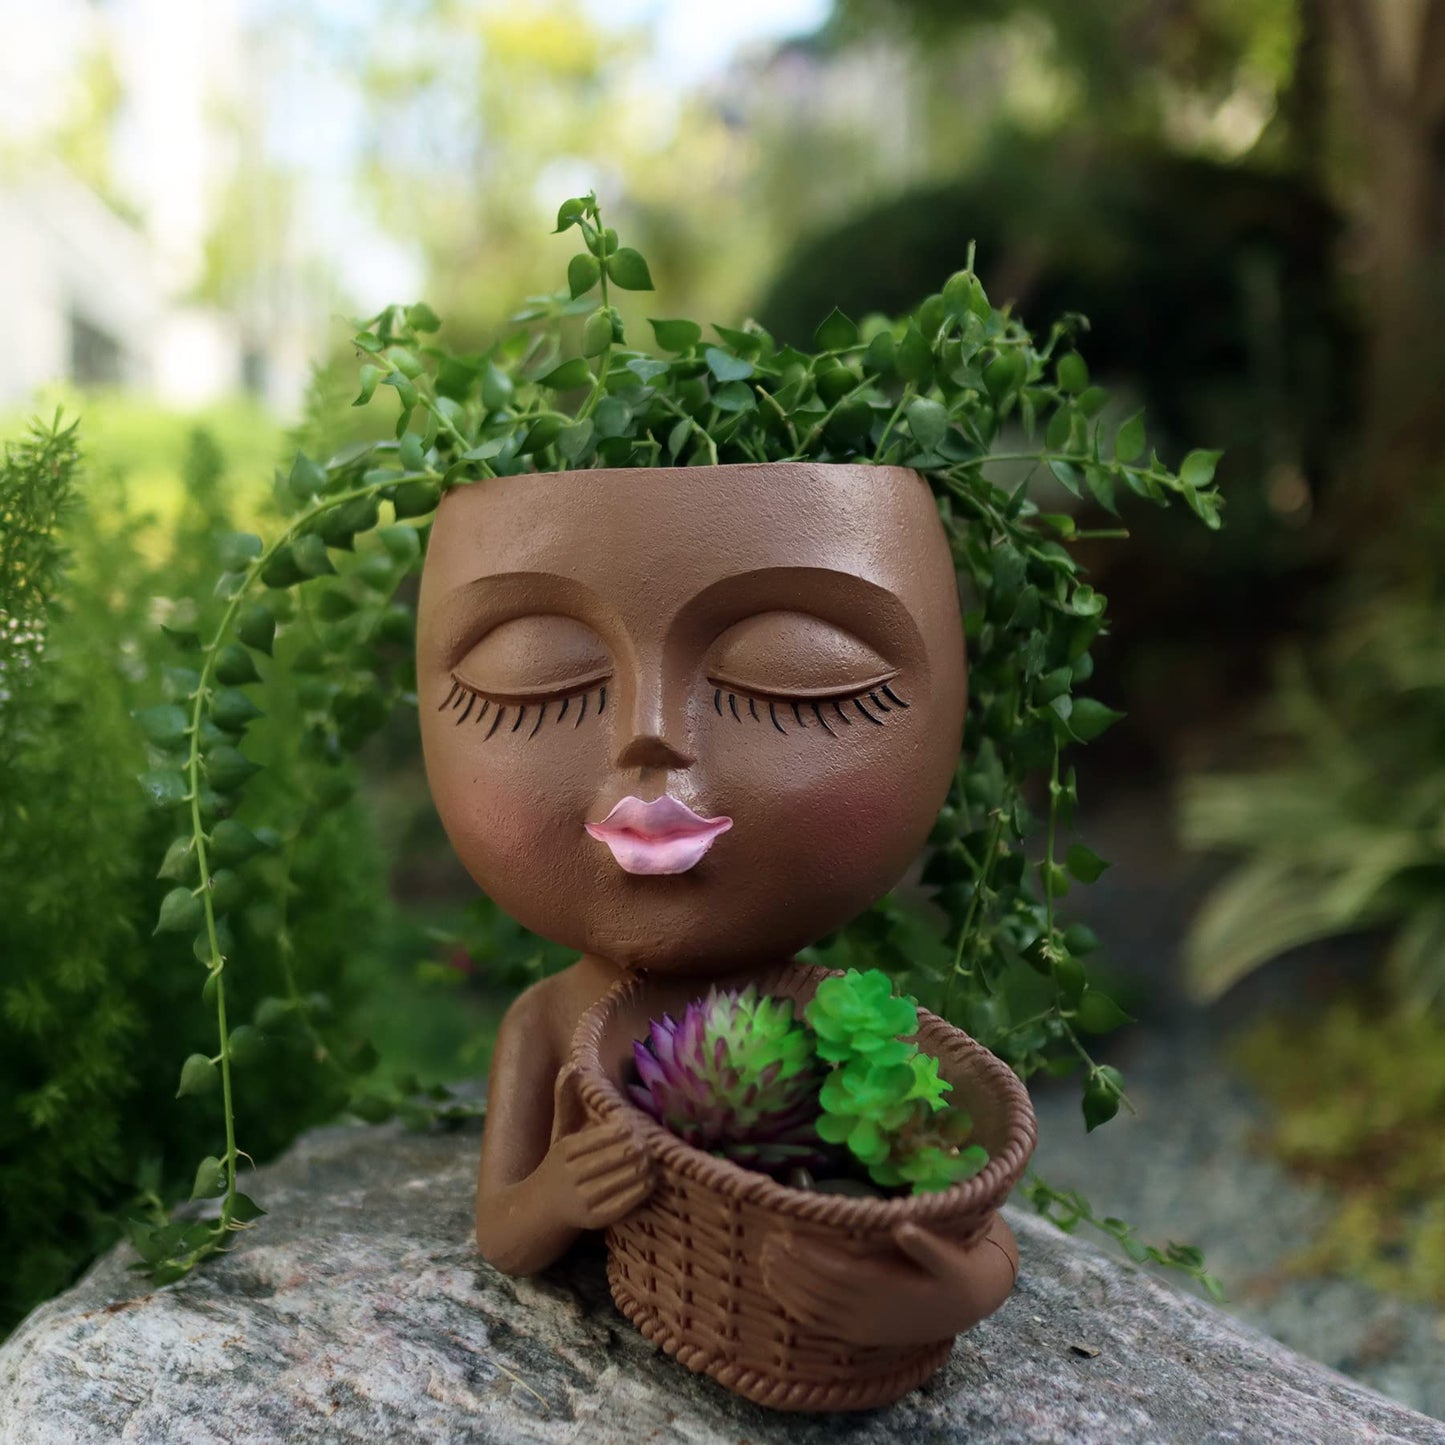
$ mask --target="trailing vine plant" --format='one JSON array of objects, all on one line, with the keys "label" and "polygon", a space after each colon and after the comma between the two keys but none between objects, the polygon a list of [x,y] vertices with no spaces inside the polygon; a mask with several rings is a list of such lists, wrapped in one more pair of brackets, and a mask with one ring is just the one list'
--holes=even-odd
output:
[{"label": "trailing vine plant", "polygon": [[[1084,321],[1066,316],[1039,342],[1016,317],[992,305],[969,262],[905,319],[854,321],[835,310],[818,325],[811,351],[779,343],[755,323],[705,330],[692,320],[652,319],[645,350],[617,307],[618,293],[653,289],[647,261],[620,241],[591,194],[562,204],[556,230],[580,235],[561,293],[531,298],[504,337],[482,352],[458,354],[435,342],[441,321],[426,304],[387,307],[357,332],[360,408],[390,395],[399,407],[391,439],[349,447],[323,463],[299,453],[278,491],[289,517],[270,545],[250,534],[227,537],[219,614],[204,638],[183,620],[170,628],[191,659],[172,700],[139,716],[158,761],[142,782],[157,806],[177,809],[182,824],[160,872],[176,885],[162,898],[158,928],[192,933],[217,1021],[216,1052],[191,1054],[181,1069],[181,1094],[220,1085],[223,1148],[199,1163],[193,1198],[220,1198],[217,1218],[183,1223],[157,1214],[134,1228],[137,1247],[160,1281],[180,1277],[262,1212],[240,1189],[232,1063],[255,1029],[227,1018],[226,969],[237,965],[226,917],[275,839],[233,816],[253,766],[241,751],[261,657],[298,676],[319,748],[341,757],[381,726],[396,701],[414,702],[407,661],[388,660],[377,642],[407,643],[413,620],[392,594],[421,558],[427,521],[446,489],[528,471],[794,461],[905,465],[929,479],[966,588],[970,689],[964,748],[923,877],[945,918],[942,949],[920,947],[916,916],[889,898],[848,931],[842,946],[864,967],[877,963],[1013,1064],[1020,1074],[1081,1072],[1087,1128],[1111,1119],[1125,1100],[1119,1072],[1094,1060],[1083,1038],[1124,1022],[1123,1010],[1089,981],[1084,959],[1098,944],[1085,927],[1064,925],[1056,907],[1073,883],[1092,883],[1107,865],[1080,841],[1060,851],[1078,801],[1074,773],[1062,761],[1067,746],[1097,738],[1119,715],[1076,690],[1091,677],[1091,646],[1104,628],[1105,603],[1065,544],[1126,531],[1080,531],[1070,513],[1042,511],[1030,493],[1036,472],[1112,514],[1129,493],[1159,505],[1181,500],[1211,529],[1221,521],[1213,451],[1192,450],[1174,471],[1147,449],[1141,414],[1108,431],[1100,417],[1107,400],[1074,345]],[[262,1014],[293,1014],[313,1030],[316,1050],[356,1086],[350,1107],[368,1120],[400,1112],[415,1123],[463,1106],[401,1085],[379,1090],[324,1032],[295,983]],[[1095,1221],[1085,1203],[1034,1178],[1026,1186],[1038,1208],[1067,1224],[1089,1219],[1133,1249],[1218,1288],[1189,1246],[1151,1251],[1118,1220]],[[288,622],[304,608],[325,646],[287,653]],[[1046,779],[1042,856],[1029,856],[1037,830],[1027,799],[1033,779]],[[1016,999],[1032,990],[1035,1007],[1018,1019]]]}]

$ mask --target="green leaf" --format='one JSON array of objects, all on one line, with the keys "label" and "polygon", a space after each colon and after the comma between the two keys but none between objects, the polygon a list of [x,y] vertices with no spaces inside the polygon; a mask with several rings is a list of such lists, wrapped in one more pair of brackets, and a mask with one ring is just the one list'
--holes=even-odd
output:
[{"label": "green leaf", "polygon": [[1195,449],[1184,458],[1179,471],[1180,481],[1188,488],[1195,489],[1207,487],[1212,483],[1216,467],[1223,452],[1216,450]]},{"label": "green leaf", "polygon": [[214,1089],[219,1081],[219,1071],[209,1058],[202,1054],[197,1053],[189,1055],[182,1066],[176,1098],[188,1095],[201,1095]]},{"label": "green leaf", "polygon": [[584,357],[593,357],[601,355],[612,344],[613,336],[612,311],[607,307],[601,307],[591,313],[584,324],[581,340],[581,349]]},{"label": "green leaf", "polygon": [[350,404],[354,407],[366,406],[371,400],[383,373],[381,368],[371,363],[364,363],[359,369],[358,375],[360,388],[358,394]]},{"label": "green leaf", "polygon": [[1077,843],[1070,847],[1066,856],[1065,865],[1070,873],[1081,882],[1088,884],[1095,882],[1111,865],[1082,843]]},{"label": "green leaf", "polygon": [[172,840],[157,871],[157,877],[183,883],[193,882],[198,874],[198,861],[192,836],[188,834]]},{"label": "green leaf", "polygon": [[1070,729],[1080,741],[1088,742],[1099,736],[1125,715],[1091,698],[1075,698],[1069,724]]},{"label": "green leaf", "polygon": [[909,382],[920,388],[927,385],[933,375],[933,358],[931,348],[916,324],[911,321],[897,349],[896,369],[905,382]]},{"label": "green leaf", "polygon": [[849,348],[858,344],[859,334],[856,324],[835,307],[828,316],[817,328],[814,334],[815,347],[820,351],[835,351]]},{"label": "green leaf", "polygon": [[178,887],[167,892],[162,901],[154,934],[181,932],[188,932],[197,927],[204,917],[204,909],[200,900],[187,887]]},{"label": "green leaf", "polygon": [[1080,470],[1071,462],[1055,457],[1048,460],[1049,471],[1074,497],[1082,497]]},{"label": "green leaf", "polygon": [[228,733],[242,733],[257,718],[262,717],[262,710],[245,694],[237,688],[222,688],[211,699],[211,721]]},{"label": "green leaf", "polygon": [[959,271],[950,276],[941,293],[945,311],[949,317],[960,318],[969,313],[986,316],[990,308],[981,286],[976,277],[968,271]]},{"label": "green leaf", "polygon": [[[413,380],[423,373],[424,367],[419,358],[407,348],[400,346],[392,346],[387,349],[386,356],[396,371],[409,381]],[[415,396],[415,388],[411,392]]]},{"label": "green leaf", "polygon": [[924,398],[916,398],[910,403],[905,412],[912,435],[921,448],[928,452],[935,452],[949,430],[949,420],[947,410],[939,402]]},{"label": "green leaf", "polygon": [[408,432],[399,439],[398,458],[405,470],[409,472],[418,472],[426,470],[425,448],[421,436],[414,432]]},{"label": "green leaf", "polygon": [[592,373],[585,358],[575,357],[561,364],[539,379],[539,384],[554,390],[570,390],[589,384],[592,379]]},{"label": "green leaf", "polygon": [[293,497],[300,502],[308,502],[325,488],[326,476],[324,469],[304,453],[298,452],[294,460],[288,477],[287,486]]},{"label": "green leaf", "polygon": [[206,755],[205,762],[206,775],[211,784],[222,793],[230,792],[241,786],[251,777],[260,771],[260,767],[234,747],[225,746],[213,749]]},{"label": "green leaf", "polygon": [[395,516],[400,519],[428,514],[435,510],[440,500],[440,485],[431,481],[412,481],[400,483],[396,486],[392,499]]},{"label": "green leaf", "polygon": [[1086,1130],[1090,1132],[1115,1116],[1119,1108],[1122,1089],[1122,1079],[1117,1070],[1109,1066],[1099,1066],[1091,1075],[1083,1094],[1082,1108],[1086,1124]]},{"label": "green leaf", "polygon": [[481,376],[481,393],[484,406],[493,412],[505,409],[511,402],[514,390],[512,379],[492,362],[488,361],[482,369]]},{"label": "green leaf", "polygon": [[1191,510],[1203,521],[1210,530],[1218,530],[1221,524],[1220,510],[1222,505],[1222,500],[1216,492],[1202,490],[1190,490],[1185,493],[1186,501]]},{"label": "green leaf", "polygon": [[649,322],[652,332],[663,351],[672,351],[677,354],[690,349],[702,340],[702,328],[694,321],[661,321],[653,317]]},{"label": "green leaf", "polygon": [[405,314],[408,325],[415,331],[423,333],[432,333],[440,329],[441,321],[434,311],[424,302],[418,302],[406,308]]},{"label": "green leaf", "polygon": [[185,801],[188,791],[186,780],[181,774],[168,770],[152,770],[139,775],[139,781],[148,799],[153,806],[164,808],[174,807]]},{"label": "green leaf", "polygon": [[278,546],[261,570],[261,579],[268,588],[283,589],[303,580],[305,575],[297,565],[292,544],[286,543]]},{"label": "green leaf", "polygon": [[414,526],[392,525],[378,530],[377,535],[385,550],[396,563],[410,566],[420,555],[421,549],[419,532]]},{"label": "green leaf", "polygon": [[1143,454],[1146,444],[1143,411],[1139,411],[1122,423],[1115,437],[1114,454],[1117,461],[1128,464],[1135,461]]},{"label": "green leaf", "polygon": [[187,715],[179,706],[172,704],[163,704],[132,712],[132,716],[148,741],[161,747],[175,746],[185,740],[189,725]]},{"label": "green leaf", "polygon": [[758,403],[750,385],[743,381],[732,381],[720,386],[714,391],[712,399],[715,406],[721,411],[729,413],[740,413],[754,409]]},{"label": "green leaf", "polygon": [[1013,391],[1023,380],[1026,368],[1025,362],[1018,350],[1013,348],[1001,352],[983,368],[983,378],[985,389],[995,402],[1001,401]]},{"label": "green leaf", "polygon": [[691,320],[649,319],[657,344],[662,350],[674,353],[683,353],[695,345],[702,339],[702,328]]},{"label": "green leaf", "polygon": [[1088,368],[1082,357],[1076,352],[1068,352],[1060,358],[1056,367],[1056,374],[1059,387],[1066,393],[1075,394],[1083,392],[1088,385],[1089,379]]},{"label": "green leaf", "polygon": [[224,1162],[214,1156],[208,1156],[198,1165],[190,1198],[194,1200],[213,1198],[225,1191],[227,1178]]},{"label": "green leaf", "polygon": [[622,398],[615,396],[607,396],[597,405],[593,414],[597,434],[601,437],[606,438],[622,436],[626,433],[631,422],[631,409]]},{"label": "green leaf", "polygon": [[553,234],[564,232],[583,218],[587,211],[588,201],[584,198],[571,198],[564,201],[559,208],[556,227]]},{"label": "green leaf", "polygon": [[199,633],[192,627],[162,623],[161,630],[177,647],[183,653],[199,652],[201,648]]},{"label": "green leaf", "polygon": [[1075,1021],[1078,1027],[1091,1034],[1106,1034],[1131,1021],[1130,1016],[1110,997],[1096,989],[1088,988],[1075,1007]]},{"label": "green leaf", "polygon": [[244,901],[246,889],[239,875],[228,869],[220,869],[209,879],[214,911],[225,913]]},{"label": "green leaf", "polygon": [[245,607],[239,612],[235,626],[236,635],[245,646],[268,655],[272,655],[276,628],[276,619],[274,614],[264,603],[256,602]]},{"label": "green leaf", "polygon": [[222,568],[228,571],[242,571],[264,550],[261,538],[252,534],[235,532],[222,536],[218,544],[218,556]]},{"label": "green leaf", "polygon": [[231,1199],[229,1215],[233,1222],[245,1224],[264,1216],[267,1212],[247,1195],[238,1191]]},{"label": "green leaf", "polygon": [[262,850],[265,845],[251,830],[237,820],[228,818],[218,821],[212,830],[209,852],[217,862],[232,863],[244,861]]},{"label": "green leaf", "polygon": [[584,252],[573,256],[569,262],[567,270],[568,283],[571,297],[575,299],[587,293],[598,283],[601,275],[601,263],[591,254]]},{"label": "green leaf", "polygon": [[755,374],[753,364],[745,358],[739,357],[716,347],[708,346],[703,353],[709,370],[719,383],[744,380]]},{"label": "green leaf", "polygon": [[334,573],[335,569],[329,557],[325,543],[319,535],[309,534],[298,538],[292,545],[293,556],[297,567],[305,577],[310,578]]},{"label": "green leaf", "polygon": [[213,673],[217,681],[227,686],[238,686],[259,681],[259,674],[250,652],[240,642],[230,642],[223,645],[216,655]]},{"label": "green leaf", "polygon": [[254,1060],[265,1048],[264,1038],[260,1031],[250,1024],[240,1024],[231,1030],[228,1039],[228,1052],[233,1062],[242,1066]]},{"label": "green leaf", "polygon": [[646,262],[637,250],[627,247],[621,247],[605,262],[609,278],[622,289],[634,291],[649,291],[655,289]]},{"label": "green leaf", "polygon": [[1084,467],[1085,481],[1089,491],[1099,505],[1112,514],[1117,515],[1114,481],[1110,473],[1101,466],[1090,464]]},{"label": "green leaf", "polygon": [[884,330],[877,333],[870,342],[864,354],[862,362],[865,371],[883,374],[893,371],[897,364],[897,344],[891,331]]},{"label": "green leaf", "polygon": [[584,454],[593,438],[594,425],[591,419],[584,418],[561,429],[558,433],[555,444],[559,455],[568,462],[574,462]]}]

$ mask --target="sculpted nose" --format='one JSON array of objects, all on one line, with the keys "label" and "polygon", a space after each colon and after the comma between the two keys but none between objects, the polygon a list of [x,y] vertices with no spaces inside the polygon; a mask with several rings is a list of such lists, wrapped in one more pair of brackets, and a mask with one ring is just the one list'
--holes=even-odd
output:
[{"label": "sculpted nose", "polygon": [[695,759],[681,746],[686,730],[686,698],[683,692],[670,696],[661,667],[639,668],[630,708],[630,726],[624,735],[626,740],[617,756],[616,765],[620,768],[682,769],[690,766]]},{"label": "sculpted nose", "polygon": [[656,768],[672,770],[687,768],[694,762],[694,758],[656,732],[642,732],[633,736],[618,755],[617,766],[621,768]]}]

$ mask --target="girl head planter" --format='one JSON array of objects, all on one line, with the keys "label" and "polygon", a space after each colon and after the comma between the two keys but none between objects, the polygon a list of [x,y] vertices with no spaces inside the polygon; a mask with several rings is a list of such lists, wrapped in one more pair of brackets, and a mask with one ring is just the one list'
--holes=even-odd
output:
[{"label": "girl head planter", "polygon": [[427,557],[421,601],[418,678],[428,779],[448,835],[471,875],[502,907],[535,932],[619,968],[707,977],[775,962],[849,921],[892,886],[919,852],[954,775],[965,711],[964,647],[952,558],[927,484],[910,470],[858,466],[746,465],[728,467],[603,470],[502,478],[451,492],[438,514]]},{"label": "girl head planter", "polygon": [[[794,952],[849,921],[894,885],[920,851],[948,790],[960,749],[966,698],[963,632],[951,552],[927,482],[900,467],[761,464],[698,468],[597,470],[504,477],[450,492],[436,515],[423,575],[418,634],[418,682],[428,780],[450,840],[477,882],[521,923],[583,955],[577,965],[524,993],[504,1020],[494,1060],[477,1204],[477,1240],[490,1263],[515,1274],[546,1267],[585,1229],[614,1225],[646,1204],[657,1183],[653,1159],[626,1113],[588,1120],[569,1058],[580,1018],[610,991],[629,990],[630,1032],[714,982],[767,976],[782,992],[797,987]],[[863,1395],[804,1397],[749,1391],[774,1403],[880,1403],[932,1373],[953,1335],[994,1309],[1011,1289],[1017,1260],[1008,1229],[990,1213],[968,1249],[906,1223],[866,1260],[783,1234],[758,1240],[767,1289],[792,1325],[872,1354],[924,1344],[923,1369],[885,1370]],[[683,1353],[660,1326],[653,1337]]]}]

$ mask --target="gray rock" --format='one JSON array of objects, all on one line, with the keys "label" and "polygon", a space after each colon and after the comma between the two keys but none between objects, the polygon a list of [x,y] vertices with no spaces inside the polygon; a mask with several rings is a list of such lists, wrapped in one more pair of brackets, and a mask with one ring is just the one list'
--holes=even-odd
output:
[{"label": "gray rock", "polygon": [[1034,1219],[1014,1213],[1024,1265],[1017,1293],[1000,1313],[960,1341],[947,1367],[927,1386],[886,1411],[841,1417],[778,1416],[748,1404],[661,1356],[612,1309],[595,1247],[535,1281],[509,1281],[479,1262],[470,1237],[477,1131],[418,1137],[390,1127],[318,1130],[247,1186],[272,1212],[229,1253],[181,1283],[157,1290],[126,1268],[133,1258],[124,1246],[102,1259],[73,1290],[37,1309],[0,1350],[0,1445],[74,1445],[125,1440],[151,1445],[296,1442],[724,1442],[987,1442],[1445,1442],[1445,1425],[1392,1403]]}]

